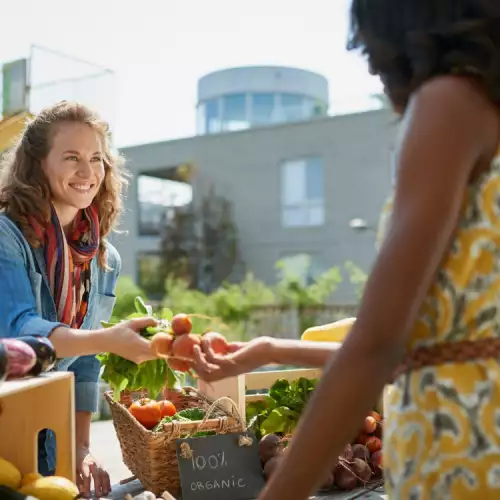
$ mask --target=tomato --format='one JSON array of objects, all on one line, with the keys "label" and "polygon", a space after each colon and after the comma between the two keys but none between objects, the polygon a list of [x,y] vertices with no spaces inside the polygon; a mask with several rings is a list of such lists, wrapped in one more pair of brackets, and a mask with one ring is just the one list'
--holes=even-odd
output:
[{"label": "tomato", "polygon": [[147,429],[151,429],[159,423],[161,419],[161,410],[160,405],[157,401],[146,398],[135,401],[129,408],[129,411],[137,420],[140,423]]},{"label": "tomato", "polygon": [[177,412],[176,408],[172,402],[167,400],[164,400],[159,403],[160,406],[161,418],[168,416],[172,416],[176,414]]}]

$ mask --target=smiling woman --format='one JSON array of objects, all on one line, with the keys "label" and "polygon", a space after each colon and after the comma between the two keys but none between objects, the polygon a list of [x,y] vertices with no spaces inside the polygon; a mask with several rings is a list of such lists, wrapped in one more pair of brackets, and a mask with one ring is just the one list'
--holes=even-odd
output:
[{"label": "smiling woman", "polygon": [[[125,179],[122,159],[112,154],[108,139],[108,127],[93,111],[77,103],[62,102],[44,110],[27,125],[17,145],[4,159],[0,169],[0,303],[0,338],[32,335],[48,337],[54,345],[59,359],[56,369],[73,371],[75,377],[76,415],[77,477],[81,493],[90,495],[92,478],[97,496],[102,496],[110,491],[109,477],[90,453],[89,442],[91,416],[97,406],[100,365],[94,354],[102,352],[111,352],[138,363],[154,358],[149,342],[137,334],[142,328],[156,323],[150,318],[129,321],[108,329],[100,328],[101,321],[109,321],[115,301],[114,291],[121,264],[119,254],[107,239],[121,211],[121,196]],[[55,438],[49,430],[41,434],[39,446],[39,471],[49,476],[55,469]]]}]

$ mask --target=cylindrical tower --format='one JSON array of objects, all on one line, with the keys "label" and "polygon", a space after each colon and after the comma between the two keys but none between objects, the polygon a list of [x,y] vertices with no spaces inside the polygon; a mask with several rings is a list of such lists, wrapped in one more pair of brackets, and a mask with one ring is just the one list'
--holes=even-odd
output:
[{"label": "cylindrical tower", "polygon": [[252,127],[305,120],[326,114],[328,106],[328,81],[323,76],[306,70],[284,67],[266,67],[243,67],[226,69],[211,73],[201,78],[198,83],[197,126],[198,134],[207,134],[239,130]]}]

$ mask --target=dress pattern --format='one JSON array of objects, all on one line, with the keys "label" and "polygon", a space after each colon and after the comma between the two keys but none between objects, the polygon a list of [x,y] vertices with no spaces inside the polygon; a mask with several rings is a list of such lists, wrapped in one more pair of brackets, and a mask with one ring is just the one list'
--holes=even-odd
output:
[{"label": "dress pattern", "polygon": [[[387,492],[391,500],[489,500],[500,499],[500,362],[493,359],[455,363],[421,369],[399,376],[385,401],[387,419],[384,431],[384,463]],[[470,185],[464,195],[460,221],[450,248],[421,308],[407,346],[408,350],[443,342],[500,337],[500,156],[493,161],[491,168]],[[390,199],[382,213],[380,231],[382,237],[393,207]]]}]

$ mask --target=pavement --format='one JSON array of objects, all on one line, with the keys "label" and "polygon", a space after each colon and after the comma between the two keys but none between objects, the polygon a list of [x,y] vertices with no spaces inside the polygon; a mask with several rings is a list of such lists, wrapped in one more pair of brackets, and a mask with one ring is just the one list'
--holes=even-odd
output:
[{"label": "pavement", "polygon": [[96,421],[91,424],[91,449],[93,454],[103,465],[110,475],[112,484],[115,484],[124,479],[133,476],[126,466],[122,462],[120,446],[115,431],[112,421]]}]

